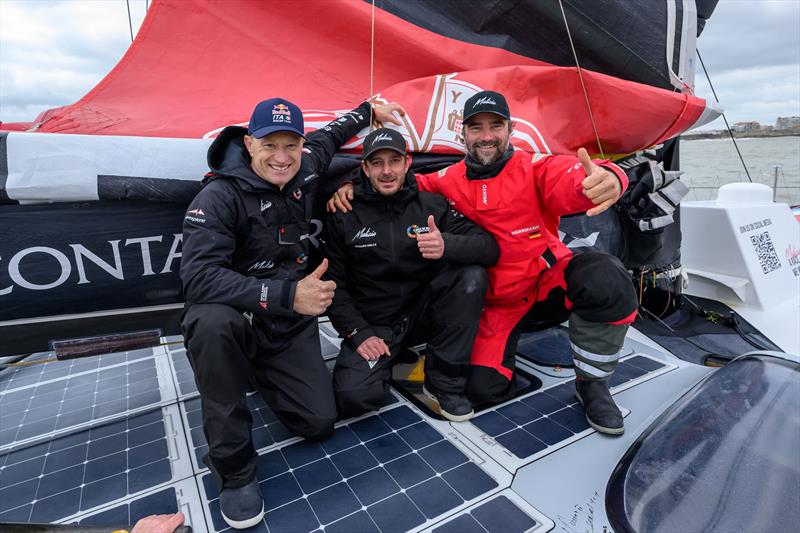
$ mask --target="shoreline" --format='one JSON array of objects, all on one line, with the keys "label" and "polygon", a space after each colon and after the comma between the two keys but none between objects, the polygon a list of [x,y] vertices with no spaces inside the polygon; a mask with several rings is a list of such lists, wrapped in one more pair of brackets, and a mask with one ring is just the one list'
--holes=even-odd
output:
[{"label": "shoreline", "polygon": [[[761,131],[738,133],[733,131],[733,135],[735,139],[745,138],[767,138],[800,136],[800,127],[790,129],[775,131]],[[730,134],[726,131],[720,131],[718,132],[702,132],[685,134],[681,135],[682,139],[687,141],[694,140],[719,139],[730,139]]]}]

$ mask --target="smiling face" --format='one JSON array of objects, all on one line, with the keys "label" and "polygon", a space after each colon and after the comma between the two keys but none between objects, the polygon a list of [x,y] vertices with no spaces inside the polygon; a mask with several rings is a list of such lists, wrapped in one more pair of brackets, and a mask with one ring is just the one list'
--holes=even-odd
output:
[{"label": "smiling face", "polygon": [[394,150],[388,149],[382,149],[373,153],[364,161],[362,161],[362,167],[370,182],[374,190],[384,196],[391,196],[397,193],[402,187],[405,181],[405,176],[410,166],[411,161],[409,155],[403,155]]},{"label": "smiling face", "polygon": [[493,113],[479,113],[469,118],[464,127],[464,139],[468,152],[473,159],[483,165],[488,165],[500,159],[507,149],[512,131],[511,122]]},{"label": "smiling face", "polygon": [[300,169],[303,143],[303,138],[293,133],[285,131],[280,131],[258,139],[248,135],[244,135],[244,143],[251,157],[251,168],[257,175],[266,181],[282,189]]}]

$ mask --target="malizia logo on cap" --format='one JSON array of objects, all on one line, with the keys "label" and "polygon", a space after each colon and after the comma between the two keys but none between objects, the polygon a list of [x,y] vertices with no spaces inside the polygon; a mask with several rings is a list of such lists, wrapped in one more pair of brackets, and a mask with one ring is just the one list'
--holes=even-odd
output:
[{"label": "malizia logo on cap", "polygon": [[473,108],[478,106],[481,105],[496,105],[496,104],[495,100],[494,100],[489,97],[483,97],[479,99],[478,99],[473,106]]},{"label": "malizia logo on cap", "polygon": [[385,133],[381,133],[373,139],[373,144],[380,142],[387,141],[392,141],[393,139],[391,135]]}]

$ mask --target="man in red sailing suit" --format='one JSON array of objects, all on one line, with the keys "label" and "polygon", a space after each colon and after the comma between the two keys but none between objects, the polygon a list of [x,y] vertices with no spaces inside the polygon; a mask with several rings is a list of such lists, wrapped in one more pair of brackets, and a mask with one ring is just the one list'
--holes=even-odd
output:
[{"label": "man in red sailing suit", "polygon": [[[623,418],[608,390],[608,381],[616,367],[627,328],[636,316],[637,300],[629,275],[618,258],[597,251],[574,255],[558,238],[559,217],[585,211],[591,216],[604,212],[617,200],[629,183],[623,171],[606,160],[592,161],[584,149],[580,149],[577,157],[565,155],[552,156],[515,151],[509,142],[514,127],[505,98],[497,92],[483,91],[466,100],[463,121],[467,156],[461,161],[434,174],[416,176],[420,189],[445,195],[451,206],[490,232],[496,239],[502,251],[497,265],[487,269],[489,284],[478,332],[471,355],[472,369],[466,391],[473,404],[494,403],[513,397],[517,388],[514,374],[517,343],[522,332],[543,324],[553,324],[569,319],[569,334],[576,375],[576,395],[585,408],[587,420],[596,430],[610,434],[624,433]],[[348,208],[349,191],[344,186],[328,204],[343,209]]]}]

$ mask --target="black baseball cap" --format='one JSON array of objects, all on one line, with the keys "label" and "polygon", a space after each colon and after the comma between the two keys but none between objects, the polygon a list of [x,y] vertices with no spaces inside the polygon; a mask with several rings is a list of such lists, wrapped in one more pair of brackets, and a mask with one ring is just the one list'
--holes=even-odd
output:
[{"label": "black baseball cap", "polygon": [[405,156],[407,152],[406,142],[403,137],[398,131],[387,128],[378,128],[367,135],[363,143],[364,153],[363,158],[365,159],[378,150],[387,149],[393,150]]},{"label": "black baseball cap", "polygon": [[304,122],[302,112],[298,106],[282,98],[272,98],[261,102],[254,108],[248,127],[248,134],[256,138],[262,138],[270,134],[282,131],[291,132],[305,138],[304,129]]},{"label": "black baseball cap", "polygon": [[505,119],[510,120],[510,113],[508,105],[505,98],[502,94],[492,91],[481,91],[472,96],[465,102],[462,121],[464,124],[470,117],[480,113],[493,113],[500,116]]}]

